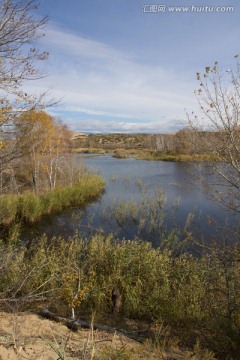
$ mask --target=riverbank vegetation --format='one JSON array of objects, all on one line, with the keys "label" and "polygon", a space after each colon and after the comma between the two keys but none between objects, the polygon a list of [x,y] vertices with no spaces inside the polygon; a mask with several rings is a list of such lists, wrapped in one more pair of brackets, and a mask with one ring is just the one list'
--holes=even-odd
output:
[{"label": "riverbank vegetation", "polygon": [[42,216],[61,212],[65,209],[75,206],[83,206],[97,198],[100,195],[104,188],[104,181],[100,176],[89,174],[83,174],[77,183],[71,186],[53,190],[39,195],[32,192],[25,192],[24,194],[18,195],[13,194],[0,196],[0,212],[1,216],[0,221],[0,225],[10,226],[16,222],[23,223],[32,223],[39,220]]},{"label": "riverbank vegetation", "polygon": [[69,136],[69,131],[66,126],[57,121],[45,112],[41,111],[32,110],[23,113],[15,119],[15,124],[16,134],[8,144],[5,140],[6,145],[1,151],[3,157],[5,149],[9,153],[9,147],[14,143],[14,149],[18,146],[18,155],[3,167],[0,176],[0,224],[9,226],[15,222],[34,222],[40,219],[44,215],[57,213],[69,207],[76,206],[82,206],[99,196],[103,190],[104,182],[101,177],[88,173],[84,165],[79,162],[74,161],[74,155],[70,153]]},{"label": "riverbank vegetation", "polygon": [[172,152],[166,153],[156,150],[142,149],[127,149],[123,148],[119,149],[111,150],[99,148],[77,148],[72,150],[74,154],[75,153],[82,154],[104,155],[108,154],[112,154],[112,156],[116,158],[121,159],[133,158],[137,160],[159,161],[182,162],[207,162],[220,161],[220,157],[216,156],[214,157],[206,153],[198,154],[180,154]]},{"label": "riverbank vegetation", "polygon": [[[95,134],[76,136],[78,135],[73,136],[71,142],[73,147],[73,151],[77,153],[88,153],[103,154],[112,153],[113,157],[125,159],[130,157],[141,160],[188,162],[209,162],[220,161],[221,157],[217,154],[210,151],[207,147],[203,147],[203,143],[199,142],[199,139],[196,133],[190,129],[185,129],[172,134]],[[211,139],[218,135],[208,132],[203,134],[211,143]]]},{"label": "riverbank vegetation", "polygon": [[[56,238],[50,241],[43,237],[37,241],[33,241],[26,248],[14,235],[8,242],[0,242],[1,269],[0,302],[3,309],[15,305],[20,310],[36,310],[42,307],[47,307],[52,311],[69,317],[74,309],[74,315],[78,318],[95,313],[95,320],[115,326],[120,321],[122,327],[127,319],[139,320],[149,328],[155,325],[167,327],[169,337],[177,336],[180,345],[192,348],[197,342],[214,352],[218,358],[235,358],[239,352],[240,312],[239,293],[240,289],[239,274],[239,247],[224,250],[212,245],[211,251],[203,251],[201,256],[196,257],[184,252],[178,255],[168,248],[154,249],[150,243],[139,241],[120,241],[113,236],[95,235],[86,240],[77,234],[70,239]],[[172,241],[169,235],[166,242]],[[159,334],[159,341],[163,334]]]},{"label": "riverbank vegetation", "polygon": [[[208,162],[213,161],[213,157],[207,154],[185,154],[169,153],[167,154],[157,150],[148,150],[120,149],[116,149],[113,153],[113,157],[118,158],[132,158],[141,160],[158,161],[163,161],[186,162]],[[216,158],[215,161],[219,160],[219,158]]]},{"label": "riverbank vegetation", "polygon": [[75,153],[86,154],[97,154],[101,155],[109,153],[111,153],[111,150],[95,148],[91,148],[92,147],[88,148],[74,148],[71,150]]}]

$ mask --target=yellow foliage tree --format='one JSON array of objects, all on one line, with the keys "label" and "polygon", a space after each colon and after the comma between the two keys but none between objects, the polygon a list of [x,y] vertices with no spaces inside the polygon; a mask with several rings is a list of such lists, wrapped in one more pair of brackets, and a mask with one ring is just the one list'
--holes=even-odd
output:
[{"label": "yellow foliage tree", "polygon": [[17,133],[18,141],[21,147],[22,151],[25,155],[23,159],[25,169],[31,179],[34,190],[38,193],[43,184],[48,184],[49,189],[52,190],[56,187],[57,181],[57,177],[60,167],[60,162],[61,160],[69,150],[69,142],[70,136],[69,131],[66,126],[54,120],[50,115],[43,111],[32,110],[22,114],[17,120],[16,125],[18,129]]}]

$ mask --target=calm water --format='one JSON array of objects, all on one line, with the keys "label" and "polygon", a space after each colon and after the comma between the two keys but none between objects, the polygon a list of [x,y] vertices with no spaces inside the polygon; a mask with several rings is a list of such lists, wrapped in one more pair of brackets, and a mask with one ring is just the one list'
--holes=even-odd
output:
[{"label": "calm water", "polygon": [[[170,231],[174,226],[184,227],[189,213],[195,214],[190,229],[193,233],[206,238],[214,237],[219,238],[224,232],[224,228],[229,225],[233,227],[237,222],[237,218],[228,214],[217,204],[209,200],[197,180],[192,177],[194,169],[190,169],[188,165],[183,163],[138,160],[132,159],[117,159],[109,155],[93,157],[84,156],[84,162],[90,169],[102,175],[106,181],[106,189],[100,200],[82,209],[72,209],[50,219],[45,219],[33,230],[39,234],[46,233],[50,236],[55,235],[71,235],[77,230],[86,234],[98,232],[101,227],[106,233],[116,232],[120,238],[133,239],[136,235],[158,245],[162,226]],[[141,226],[139,217],[132,219],[130,215],[125,214],[125,221],[114,216],[112,210],[119,207],[120,202],[120,209],[125,209],[128,203],[134,204],[134,209],[141,213],[143,218],[148,218],[153,210],[157,226],[150,231],[150,218],[146,221],[145,226]],[[166,200],[163,210],[159,208],[159,203],[155,203],[154,208],[158,213],[158,218],[151,206],[162,191]],[[79,156],[79,162],[83,157]]]}]

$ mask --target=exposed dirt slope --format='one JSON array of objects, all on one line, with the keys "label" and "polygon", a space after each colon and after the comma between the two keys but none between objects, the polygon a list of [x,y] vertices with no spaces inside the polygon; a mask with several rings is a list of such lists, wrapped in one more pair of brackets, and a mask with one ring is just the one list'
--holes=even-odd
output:
[{"label": "exposed dirt slope", "polygon": [[[191,352],[181,350],[177,347],[173,347],[167,351],[165,347],[155,347],[153,343],[149,342],[141,344],[120,334],[114,334],[103,331],[78,330],[77,332],[73,332],[64,325],[59,323],[42,318],[34,314],[29,313],[11,314],[1,312],[0,315],[0,360],[16,360],[20,359],[43,360],[91,360],[131,360],[146,359],[150,360],[159,359],[177,360],[184,359],[202,359],[204,358]],[[211,356],[206,359],[213,359]]]},{"label": "exposed dirt slope", "polygon": [[66,326],[40,317],[36,315],[27,313],[17,314],[0,313],[0,359],[3,360],[7,359],[11,360],[20,359],[43,360],[72,359],[91,359],[95,353],[94,359],[102,358],[106,359],[111,358],[111,353],[115,353],[116,356],[119,351],[119,359],[143,359],[147,358],[142,345],[119,334],[115,335],[102,331],[94,331],[94,333],[88,330],[80,330],[76,332],[70,331]]}]

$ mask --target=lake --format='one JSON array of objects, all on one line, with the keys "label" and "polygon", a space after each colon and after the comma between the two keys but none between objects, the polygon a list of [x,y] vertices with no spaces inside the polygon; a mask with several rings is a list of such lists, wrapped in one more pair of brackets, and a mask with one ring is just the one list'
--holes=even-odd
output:
[{"label": "lake", "polygon": [[45,233],[49,236],[65,236],[72,235],[77,230],[87,235],[96,233],[103,229],[105,233],[116,233],[119,238],[132,239],[136,236],[150,241],[157,247],[161,241],[161,237],[164,231],[170,232],[173,228],[186,229],[186,222],[191,219],[187,229],[196,236],[207,239],[215,238],[219,241],[224,235],[232,240],[232,236],[224,228],[233,228],[239,220],[236,215],[229,214],[218,204],[209,199],[197,178],[192,175],[198,171],[193,167],[185,163],[175,162],[151,161],[128,159],[117,159],[109,155],[97,156],[77,155],[78,162],[84,162],[90,170],[101,174],[106,180],[105,192],[97,202],[89,205],[83,209],[75,208],[56,216],[45,218],[32,229],[27,230],[38,235]]}]

